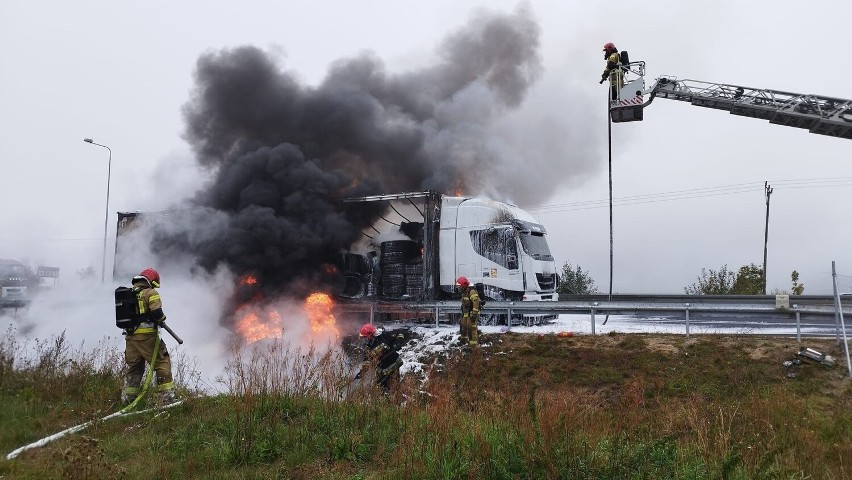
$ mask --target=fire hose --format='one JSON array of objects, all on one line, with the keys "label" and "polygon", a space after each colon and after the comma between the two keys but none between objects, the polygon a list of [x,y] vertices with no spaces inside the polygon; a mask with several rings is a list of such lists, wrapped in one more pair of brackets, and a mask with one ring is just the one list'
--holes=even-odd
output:
[{"label": "fire hose", "polygon": [[[183,340],[175,334],[175,332],[170,329],[164,322],[162,322],[158,324],[160,326],[166,330],[178,343],[178,344],[182,344]],[[156,351],[156,345],[155,347],[155,353]]]},{"label": "fire hose", "polygon": [[[155,341],[150,364],[144,382],[143,388],[132,402],[118,411],[98,420],[103,421],[118,417],[132,415],[175,407],[183,403],[183,400],[159,407],[154,407],[138,411],[132,411],[146,395],[151,383],[157,358],[158,349],[160,341],[159,333],[159,329],[155,329]],[[81,431],[95,423],[98,419],[94,419],[43,438],[37,441],[19,448],[9,453],[6,457],[7,461],[15,458],[23,452],[31,449],[41,447],[53,441],[68,435]],[[180,345],[184,342],[165,324],[160,324]]]}]

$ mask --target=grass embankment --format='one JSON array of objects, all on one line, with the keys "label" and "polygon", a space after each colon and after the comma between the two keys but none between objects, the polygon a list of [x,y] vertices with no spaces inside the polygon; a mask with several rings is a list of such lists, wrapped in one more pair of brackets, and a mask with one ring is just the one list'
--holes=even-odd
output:
[{"label": "grass embankment", "polygon": [[[277,344],[252,352],[237,351],[223,379],[229,395],[190,398],[186,404],[156,415],[143,414],[98,424],[85,431],[24,454],[14,461],[0,461],[0,475],[16,478],[401,478],[636,478],[659,479],[818,478],[833,479],[852,478],[852,382],[844,378],[845,367],[804,366],[787,369],[781,365],[798,350],[795,340],[705,336],[623,335],[563,337],[507,334],[485,336],[480,352],[456,352],[435,359],[425,383],[409,375],[390,398],[350,381],[346,359],[338,355],[303,352]],[[37,362],[22,362],[4,345],[0,365],[0,448],[5,453],[51,433],[116,410],[120,376],[120,353],[59,352],[48,342]],[[805,344],[843,359],[833,341],[809,341]]]}]

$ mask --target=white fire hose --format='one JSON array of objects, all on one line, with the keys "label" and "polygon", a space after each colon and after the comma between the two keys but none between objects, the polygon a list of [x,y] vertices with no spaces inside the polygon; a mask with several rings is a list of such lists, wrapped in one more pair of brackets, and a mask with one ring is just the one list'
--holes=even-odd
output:
[{"label": "white fire hose", "polygon": [[[159,329],[156,329],[155,346],[152,355],[152,357],[142,390],[136,398],[129,404],[117,412],[106,416],[100,419],[100,421],[105,421],[113,418],[132,415],[175,407],[183,403],[183,401],[179,401],[160,407],[155,407],[133,412],[131,411],[140,401],[145,395],[150,385],[153,376],[154,366],[156,361],[159,343]],[[98,420],[91,420],[82,424],[67,429],[43,438],[37,441],[19,448],[9,453],[6,457],[7,460],[12,460],[25,451],[43,446],[64,436],[78,432],[90,426]],[[176,337],[169,328],[169,333]],[[182,339],[178,341],[182,344]]]}]

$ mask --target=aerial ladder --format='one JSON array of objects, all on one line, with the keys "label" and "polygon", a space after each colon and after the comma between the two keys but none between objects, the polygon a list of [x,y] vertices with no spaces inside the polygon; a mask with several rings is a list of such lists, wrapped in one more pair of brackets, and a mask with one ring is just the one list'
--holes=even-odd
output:
[{"label": "aerial ladder", "polygon": [[643,111],[656,97],[687,102],[693,105],[727,111],[731,114],[767,120],[771,123],[806,129],[812,133],[848,139],[852,139],[852,100],[807,94],[803,94],[692,80],[680,80],[671,76],[660,76],[649,90],[645,88],[645,63],[641,61],[623,65],[624,85],[618,92],[618,97],[610,100],[610,113],[613,124],[643,120]]}]

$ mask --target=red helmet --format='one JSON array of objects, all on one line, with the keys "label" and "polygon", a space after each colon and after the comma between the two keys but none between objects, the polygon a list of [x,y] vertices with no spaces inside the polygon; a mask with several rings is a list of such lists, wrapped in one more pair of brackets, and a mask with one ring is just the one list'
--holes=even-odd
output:
[{"label": "red helmet", "polygon": [[615,43],[609,42],[605,44],[603,48],[603,51],[613,51],[617,50],[614,44]]},{"label": "red helmet", "polygon": [[457,285],[459,285],[464,288],[467,288],[470,284],[470,283],[466,277],[462,276],[460,276],[457,280]]},{"label": "red helmet", "polygon": [[158,272],[152,268],[147,268],[141,272],[139,276],[146,278],[151,285],[155,288],[158,288],[160,285],[160,276]]},{"label": "red helmet", "polygon": [[367,323],[362,326],[359,331],[359,337],[363,337],[372,338],[376,334],[377,330],[375,326],[371,324]]}]

